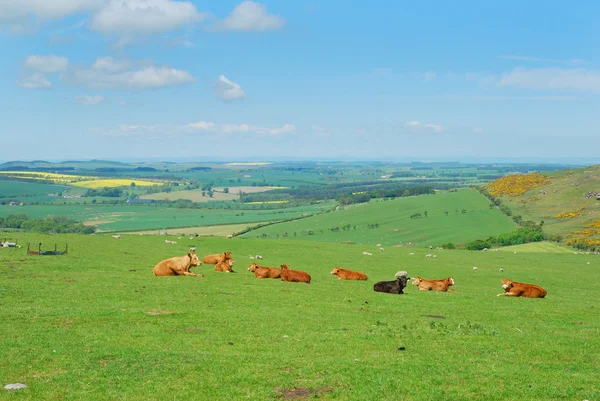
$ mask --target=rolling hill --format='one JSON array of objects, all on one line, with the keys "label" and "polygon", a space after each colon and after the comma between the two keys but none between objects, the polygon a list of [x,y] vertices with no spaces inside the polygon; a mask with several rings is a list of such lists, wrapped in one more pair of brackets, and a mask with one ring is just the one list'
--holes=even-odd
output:
[{"label": "rolling hill", "polygon": [[517,226],[496,208],[491,209],[489,201],[473,189],[448,192],[440,192],[434,195],[415,196],[390,200],[373,200],[368,203],[350,206],[333,212],[295,221],[281,223],[261,228],[242,235],[251,238],[282,238],[334,242],[348,242],[368,244],[380,244],[387,246],[410,243],[417,246],[442,244],[448,242],[459,243],[515,230]]}]

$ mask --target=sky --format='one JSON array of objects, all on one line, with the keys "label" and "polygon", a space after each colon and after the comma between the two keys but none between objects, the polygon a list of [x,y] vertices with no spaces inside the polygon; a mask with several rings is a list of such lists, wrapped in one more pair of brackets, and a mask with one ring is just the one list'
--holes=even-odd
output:
[{"label": "sky", "polygon": [[418,2],[333,0],[213,1],[141,0],[0,0],[0,160],[143,159],[232,161],[295,158],[394,160],[464,160],[475,158],[532,158],[549,161],[564,158],[600,158],[600,1],[423,1]]}]

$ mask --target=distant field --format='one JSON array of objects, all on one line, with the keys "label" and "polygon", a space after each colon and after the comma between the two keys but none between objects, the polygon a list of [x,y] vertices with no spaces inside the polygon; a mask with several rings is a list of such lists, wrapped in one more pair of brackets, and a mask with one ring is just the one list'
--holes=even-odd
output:
[{"label": "distant field", "polygon": [[239,199],[239,195],[233,193],[213,192],[213,197],[208,196],[208,194],[202,195],[202,190],[184,190],[182,191],[163,192],[143,195],[140,196],[141,199],[164,200],[168,200],[172,201],[179,200],[189,200],[195,202],[224,201],[228,201],[236,199]]},{"label": "distant field", "polygon": [[[276,189],[284,189],[288,187],[274,186],[232,186],[226,188],[229,188],[229,193],[237,194],[241,192],[248,194],[265,192]],[[215,187],[213,191],[223,192],[225,187]]]},{"label": "distant field", "polygon": [[[490,209],[488,200],[474,190],[463,190],[456,192],[402,198],[391,200],[380,200],[358,205],[331,213],[316,216],[303,220],[272,225],[248,233],[243,236],[250,238],[262,237],[298,239],[317,241],[348,242],[371,244],[381,243],[386,246],[411,243],[418,246],[450,242],[459,243],[515,230],[517,226],[496,208]],[[421,217],[410,218],[415,213],[421,213]]]},{"label": "distant field", "polygon": [[38,195],[46,195],[53,192],[55,194],[67,190],[69,187],[62,185],[58,185],[38,183],[11,181],[0,180],[0,196],[5,198],[12,197],[24,197]]},{"label": "distant field", "polygon": [[296,207],[248,210],[220,209],[193,209],[170,207],[159,205],[152,206],[146,205],[48,205],[0,206],[0,217],[4,217],[10,214],[22,213],[26,214],[31,218],[41,218],[49,215],[64,216],[93,225],[104,231],[134,231],[188,227],[210,226],[230,224],[245,224],[293,218],[311,214],[330,209],[336,203],[332,202],[322,202],[314,205],[305,205]]},{"label": "distant field", "polygon": [[555,253],[572,253],[576,252],[573,249],[566,246],[551,242],[537,242],[533,243],[530,243],[511,246],[497,248],[500,251],[512,252],[516,252]]},{"label": "distant field", "polygon": [[235,224],[212,226],[189,227],[181,228],[177,228],[166,230],[155,230],[131,232],[125,232],[125,234],[162,235],[176,235],[180,234],[184,235],[197,234],[201,236],[213,235],[216,236],[226,236],[243,230],[251,226],[267,223],[265,222],[257,222],[249,224]]},{"label": "distant field", "polygon": [[142,180],[134,179],[97,179],[99,180],[80,181],[72,183],[75,186],[94,189],[98,188],[109,187],[116,187],[129,186],[133,183],[137,186],[156,186],[164,184],[160,182]]}]

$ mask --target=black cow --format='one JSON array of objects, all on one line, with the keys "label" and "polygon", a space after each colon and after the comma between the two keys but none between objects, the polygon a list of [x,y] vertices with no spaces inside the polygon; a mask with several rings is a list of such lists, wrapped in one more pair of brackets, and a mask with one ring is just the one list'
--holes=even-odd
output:
[{"label": "black cow", "polygon": [[395,294],[404,294],[403,290],[406,286],[408,278],[406,276],[402,276],[397,278],[397,280],[391,281],[382,281],[375,283],[373,289],[377,292],[381,292]]}]

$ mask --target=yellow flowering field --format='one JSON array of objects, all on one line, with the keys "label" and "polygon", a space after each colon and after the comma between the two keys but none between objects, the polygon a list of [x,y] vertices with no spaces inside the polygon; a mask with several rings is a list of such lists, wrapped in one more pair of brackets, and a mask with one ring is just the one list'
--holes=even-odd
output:
[{"label": "yellow flowering field", "polygon": [[23,171],[0,171],[1,175],[8,178],[18,178],[34,180],[43,180],[52,181],[56,183],[71,183],[84,180],[92,180],[97,177],[62,174],[51,173],[47,172]]},{"label": "yellow flowering field", "polygon": [[143,180],[131,179],[94,179],[96,180],[82,181],[72,183],[74,186],[93,189],[107,187],[113,187],[130,186],[132,182],[137,186],[154,186],[161,185],[161,183],[157,182]]},{"label": "yellow flowering field", "polygon": [[513,174],[502,177],[490,182],[486,187],[492,196],[508,195],[514,197],[521,195],[533,188],[539,186],[550,183],[549,178],[539,173],[534,172],[527,174]]}]

